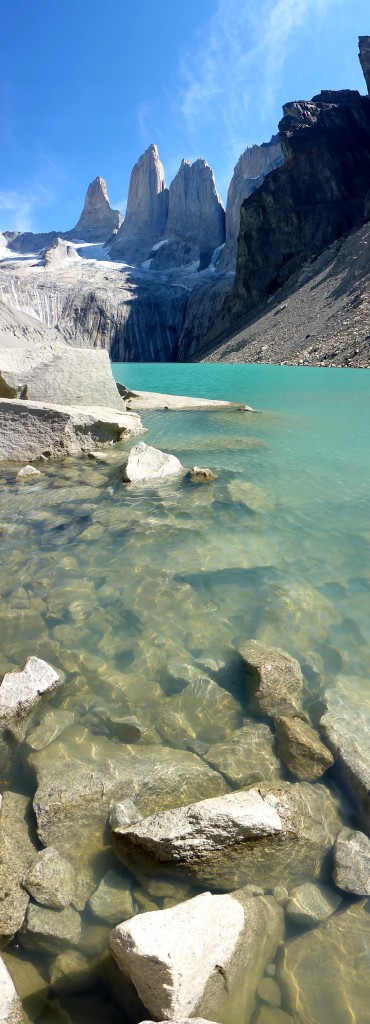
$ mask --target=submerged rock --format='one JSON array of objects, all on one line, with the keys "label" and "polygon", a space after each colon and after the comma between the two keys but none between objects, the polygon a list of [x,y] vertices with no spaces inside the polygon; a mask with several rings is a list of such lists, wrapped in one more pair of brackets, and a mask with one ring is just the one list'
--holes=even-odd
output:
[{"label": "submerged rock", "polygon": [[81,861],[88,864],[104,845],[103,836],[110,807],[113,801],[133,799],[140,813],[146,814],[193,799],[198,795],[217,795],[227,789],[225,780],[193,753],[163,747],[125,746],[124,750],[101,737],[99,741],[100,757],[85,758],[84,762],[72,757],[66,761],[62,751],[58,760],[44,761],[45,754],[32,755],[31,760],[37,772],[38,786],[34,801],[39,838],[45,846],[54,846],[81,870]]},{"label": "submerged rock", "polygon": [[70,907],[58,910],[37,906],[30,903],[27,912],[24,923],[18,933],[19,940],[24,948],[49,955],[54,952],[60,952],[72,945],[78,945],[81,935],[81,921],[79,913]]},{"label": "submerged rock", "polygon": [[253,1019],[253,1024],[295,1024],[292,1017],[282,1010],[275,1007],[263,1006],[258,1009],[256,1016]]},{"label": "submerged rock", "polygon": [[72,724],[74,720],[74,713],[57,709],[51,709],[45,713],[37,726],[31,725],[29,732],[26,733],[26,741],[27,745],[30,749],[35,751],[44,749],[52,742],[60,736],[66,728]]},{"label": "submerged rock", "polygon": [[273,494],[268,492],[268,490],[262,486],[237,477],[228,483],[227,488],[232,500],[232,501],[240,503],[244,505],[249,509],[257,513],[270,513],[274,511],[276,504],[276,500]]},{"label": "submerged rock", "polygon": [[272,888],[277,885],[290,885],[319,876],[325,858],[340,827],[335,801],[325,787],[286,783],[249,789],[157,814],[127,828],[115,830],[112,835],[114,850],[120,860],[135,874],[166,874],[192,881],[200,885],[228,891],[250,883]]},{"label": "submerged rock", "polygon": [[52,963],[50,970],[50,984],[52,988],[56,993],[64,994],[69,992],[73,993],[93,987],[96,979],[94,970],[89,959],[76,950],[70,949],[62,953],[58,954]]},{"label": "submerged rock", "polygon": [[112,925],[117,924],[133,916],[134,912],[134,907],[131,886],[129,880],[116,872],[111,870],[105,874],[96,890],[89,899],[89,908],[94,915]]},{"label": "submerged rock", "polygon": [[111,935],[111,949],[120,969],[131,978],[143,1003],[154,1017],[180,1018],[190,1014],[207,1014],[208,1019],[232,1008],[236,986],[241,987],[240,1000],[245,999],[245,1020],[249,1021],[255,1006],[255,990],[282,935],[283,913],[272,898],[250,897],[241,892],[232,895],[213,896],[207,892],[171,909],[140,915],[115,929]]},{"label": "submerged rock", "polygon": [[362,832],[354,831],[348,828],[344,828],[339,832],[334,845],[334,883],[342,890],[360,896],[370,896],[370,841]]},{"label": "submerged rock", "polygon": [[[50,986],[38,968],[29,959],[19,955],[19,950],[15,952],[9,952],[9,947],[3,954],[3,960],[10,975],[20,1001],[26,1009],[25,1016],[21,1016],[21,1024],[32,1022],[39,1019],[42,1013],[47,1007],[47,1000],[50,990]],[[0,1022],[3,1024],[1,1013],[3,1006],[1,999],[1,984],[0,987]],[[10,1024],[14,1024],[12,1016]]]},{"label": "submerged rock", "polygon": [[40,471],[36,467],[29,465],[24,466],[17,474],[17,479],[22,478],[28,478],[37,477],[42,475]]},{"label": "submerged rock", "polygon": [[3,797],[0,818],[0,941],[10,940],[21,926],[23,922],[29,901],[29,895],[22,886],[22,881],[35,856],[36,848],[31,839],[28,816],[29,812],[29,801],[22,795],[10,792],[6,792]]},{"label": "submerged rock", "polygon": [[286,913],[295,923],[309,926],[318,924],[324,921],[328,918],[337,910],[343,900],[340,895],[326,886],[310,883],[306,883],[296,888],[291,891],[289,900],[285,908]]},{"label": "submerged rock", "polygon": [[188,476],[192,483],[204,483],[211,482],[217,479],[217,474],[216,474],[208,468],[195,466],[189,470]]},{"label": "submerged rock", "polygon": [[142,816],[131,799],[112,803],[109,812],[109,824],[112,829],[130,824],[141,819]]},{"label": "submerged rock", "polygon": [[299,718],[286,718],[279,715],[274,722],[277,738],[279,756],[287,768],[298,780],[311,781],[321,777],[327,769],[331,767],[334,762],[331,752],[325,747],[316,731],[306,722]]},{"label": "submerged rock", "polygon": [[18,672],[10,672],[5,675],[0,686],[0,727],[6,727],[11,720],[25,718],[37,704],[43,695],[52,692],[61,682],[59,674],[46,662],[36,657],[30,657]]},{"label": "submerged rock", "polygon": [[258,987],[257,992],[258,996],[262,1002],[268,1004],[269,1006],[280,1007],[281,1005],[281,994],[280,989],[276,981],[271,978],[267,977],[263,978]]},{"label": "submerged rock", "polygon": [[360,808],[361,817],[366,831],[370,834],[370,727],[364,717],[333,691],[328,691],[324,696],[322,703],[324,710],[320,725],[324,738],[334,757],[334,770]]},{"label": "submerged rock", "polygon": [[279,716],[294,717],[301,709],[301,699],[303,688],[303,679],[301,669],[297,660],[291,657],[279,648],[267,647],[254,640],[250,640],[238,649],[245,665],[248,675],[249,691],[253,708],[257,713],[268,716]]},{"label": "submerged rock", "polygon": [[197,680],[188,684],[181,693],[170,698],[162,706],[159,720],[157,724],[158,730],[165,740],[175,746],[187,745],[190,740],[195,740],[199,742],[211,743],[231,736],[235,728],[241,723],[242,713],[241,707],[232,695],[207,676],[199,672]]},{"label": "submerged rock", "polygon": [[232,786],[243,787],[260,781],[267,782],[278,778],[281,774],[279,762],[275,750],[275,743],[273,735],[268,725],[252,722],[248,722],[241,729],[235,730],[226,742],[214,744],[203,754],[204,758],[213,768],[222,773]]},{"label": "submerged rock", "polygon": [[279,978],[284,992],[287,1008],[292,1014],[296,1024],[334,1024],[353,1024],[369,1024],[369,979],[368,954],[370,938],[370,915],[365,902],[354,904],[342,913],[333,915],[328,921],[289,943],[286,947],[279,971]]},{"label": "submerged rock", "polygon": [[18,996],[10,974],[1,956],[0,957],[0,1024],[24,1024],[24,1019],[21,1002]]},{"label": "submerged rock", "polygon": [[75,872],[71,864],[59,854],[56,849],[49,847],[39,852],[23,881],[23,885],[38,903],[54,908],[63,908],[72,902],[75,890],[76,880]]},{"label": "submerged rock", "polygon": [[132,448],[123,469],[122,478],[124,482],[133,482],[138,483],[167,477],[179,474],[183,472],[183,468],[179,460],[174,456],[147,445],[143,442],[141,442]]}]

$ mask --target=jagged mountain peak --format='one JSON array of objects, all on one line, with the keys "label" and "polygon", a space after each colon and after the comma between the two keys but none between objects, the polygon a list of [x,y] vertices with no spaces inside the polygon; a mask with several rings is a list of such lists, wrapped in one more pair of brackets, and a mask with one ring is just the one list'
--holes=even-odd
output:
[{"label": "jagged mountain peak", "polygon": [[86,195],[85,202],[85,206],[88,204],[102,202],[107,202],[110,206],[108,196],[107,187],[105,179],[100,176],[96,176],[93,181],[89,184]]},{"label": "jagged mountain peak", "polygon": [[89,241],[104,242],[118,231],[123,219],[120,211],[112,209],[109,201],[106,183],[104,178],[97,176],[88,186],[82,213],[74,229],[67,234]]},{"label": "jagged mountain peak", "polygon": [[269,142],[251,146],[246,149],[240,157],[235,167],[228,191],[226,211],[226,243],[216,269],[220,271],[231,271],[235,270],[238,234],[240,225],[240,209],[243,201],[261,186],[267,174],[281,165],[284,159],[279,135],[275,134]]},{"label": "jagged mountain peak", "polygon": [[125,218],[116,238],[111,251],[114,258],[121,258],[129,262],[140,262],[148,256],[153,245],[163,237],[167,220],[168,204],[168,190],[166,186],[163,166],[160,160],[158,149],[155,144],[151,144],[139,158],[131,172],[126,214]]}]

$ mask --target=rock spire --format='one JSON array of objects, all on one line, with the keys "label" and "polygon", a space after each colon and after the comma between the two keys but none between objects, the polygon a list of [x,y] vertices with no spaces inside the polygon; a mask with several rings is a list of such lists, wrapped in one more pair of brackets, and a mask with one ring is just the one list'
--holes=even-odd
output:
[{"label": "rock spire", "polygon": [[279,135],[274,135],[268,143],[248,147],[239,159],[234,169],[228,192],[226,211],[226,244],[217,266],[217,270],[228,271],[234,271],[236,263],[237,242],[240,226],[240,209],[243,202],[261,186],[268,173],[278,167],[284,162],[284,158]]},{"label": "rock spire", "polygon": [[159,157],[157,146],[151,145],[139,159],[133,169],[131,174],[126,215],[111,250],[115,258],[121,258],[130,262],[139,262],[147,257],[153,247],[164,235],[168,210],[168,190],[165,183],[163,167]]},{"label": "rock spire", "polygon": [[117,210],[113,210],[109,201],[106,183],[102,177],[98,176],[90,183],[87,191],[84,206],[78,222],[69,234],[72,237],[81,238],[86,241],[97,242],[104,242],[119,229],[123,219],[121,213]]},{"label": "rock spire", "polygon": [[223,244],[225,237],[225,212],[220,198],[217,192],[213,171],[204,159],[198,159],[192,163],[186,160],[182,160],[179,170],[170,186],[169,197],[168,219],[166,229],[166,238],[180,238],[194,243],[197,256],[209,255],[209,262],[213,252],[216,248]]}]

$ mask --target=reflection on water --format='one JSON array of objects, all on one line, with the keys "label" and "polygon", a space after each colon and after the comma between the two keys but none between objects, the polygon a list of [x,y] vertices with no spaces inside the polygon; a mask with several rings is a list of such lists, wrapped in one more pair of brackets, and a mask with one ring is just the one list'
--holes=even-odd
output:
[{"label": "reflection on water", "polygon": [[[370,639],[369,588],[369,377],[355,371],[307,371],[270,367],[175,367],[173,373],[184,373],[184,384],[163,382],[162,390],[208,394],[250,403],[268,411],[255,416],[236,412],[146,413],[149,442],[177,454],[184,466],[207,465],[218,473],[217,481],[203,486],[181,479],[139,488],[122,484],[119,471],[126,449],[119,445],[109,462],[95,464],[83,457],[42,465],[42,478],[18,482],[14,465],[2,466],[0,484],[0,673],[16,668],[31,654],[44,658],[63,674],[63,686],[28,719],[23,740],[1,749],[1,787],[33,797],[38,784],[44,810],[38,824],[42,842],[57,847],[78,870],[82,933],[77,950],[69,945],[50,956],[11,944],[4,955],[22,992],[27,1020],[41,1024],[131,1023],[144,1017],[131,991],[124,993],[124,1017],[106,951],[108,934],[117,917],[121,878],[123,904],[140,912],[169,906],[195,893],[189,886],[161,879],[134,879],[113,856],[106,822],[112,802],[132,799],[142,815],[215,795],[258,781],[285,778],[268,725],[254,723],[247,712],[241,669],[234,648],[250,637],[282,647],[300,660],[304,674],[306,708],[331,684],[370,716],[369,663]],[[320,926],[321,960],[330,959],[336,931]],[[281,991],[282,1007],[294,1002],[286,980]],[[234,1024],[244,1024],[243,1007],[233,1004]],[[279,1024],[279,1011],[270,1007],[265,1022]],[[132,387],[133,368],[125,365],[122,377]],[[322,1021],[316,1007],[306,1021]],[[307,935],[291,923],[289,935]],[[150,384],[143,368],[140,384],[144,388]],[[287,957],[287,971],[300,973]],[[162,367],[149,373],[170,372]]]}]

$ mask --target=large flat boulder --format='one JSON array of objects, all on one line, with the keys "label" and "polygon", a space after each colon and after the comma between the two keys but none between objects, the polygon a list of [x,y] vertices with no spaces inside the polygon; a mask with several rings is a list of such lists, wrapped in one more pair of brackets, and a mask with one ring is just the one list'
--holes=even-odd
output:
[{"label": "large flat boulder", "polygon": [[20,1000],[18,996],[12,979],[2,958],[0,956],[0,1024],[24,1024],[24,1019]]},{"label": "large flat boulder", "polygon": [[154,815],[123,829],[113,830],[113,844],[117,857],[135,874],[165,874],[180,877],[202,886],[229,892],[250,882],[269,889],[277,885],[290,885],[319,876],[325,856],[332,846],[340,825],[335,800],[324,786],[286,783],[262,785]]},{"label": "large flat boulder", "polygon": [[106,446],[122,439],[123,436],[133,436],[144,432],[139,415],[96,405],[90,407],[84,406],[60,405],[3,398],[0,402],[0,460],[8,460],[25,462],[45,456],[59,457]]},{"label": "large flat boulder", "polygon": [[370,835],[370,725],[365,717],[334,691],[330,690],[324,696],[322,703],[324,712],[321,718],[320,726],[325,742],[334,756],[334,771],[345,786],[353,799],[358,806],[362,823],[366,831]]},{"label": "large flat boulder", "polygon": [[38,787],[34,802],[39,837],[44,846],[54,846],[64,856],[81,866],[81,859],[89,862],[105,845],[103,837],[112,801],[132,799],[140,812],[146,815],[196,798],[198,794],[203,796],[218,795],[228,789],[225,780],[193,753],[156,746],[125,746],[124,750],[101,737],[99,741],[100,755],[83,761],[71,757],[67,762],[63,756],[64,744],[61,740],[60,757],[56,760],[56,750],[51,748],[31,756],[30,760],[37,773]]},{"label": "large flat boulder", "polygon": [[24,796],[11,792],[6,792],[3,797],[0,818],[0,940],[2,944],[10,940],[22,925],[29,901],[29,895],[22,886],[22,882],[35,856],[37,851],[30,837],[29,802]]},{"label": "large flat boulder", "polygon": [[343,912],[334,915],[325,923],[288,943],[279,972],[279,979],[283,987],[286,1008],[293,1014],[295,1024],[338,1024],[369,1024],[369,965],[370,915],[367,909],[367,900],[353,905]]},{"label": "large flat boulder", "polygon": [[155,1019],[181,1018],[199,1015],[220,1020],[233,1019],[233,1004],[237,992],[239,1005],[243,1005],[243,1020],[248,1024],[256,1005],[255,992],[267,965],[273,956],[283,933],[283,913],[273,898],[247,896],[244,892],[215,896],[207,892],[171,909],[142,914],[119,926],[111,933],[111,949],[118,966],[133,982],[141,1000]]},{"label": "large flat boulder", "polygon": [[104,349],[72,348],[61,341],[35,345],[31,347],[0,349],[0,397],[25,399],[37,402],[76,406],[100,406],[124,412],[125,408],[112,374],[108,352]]}]

